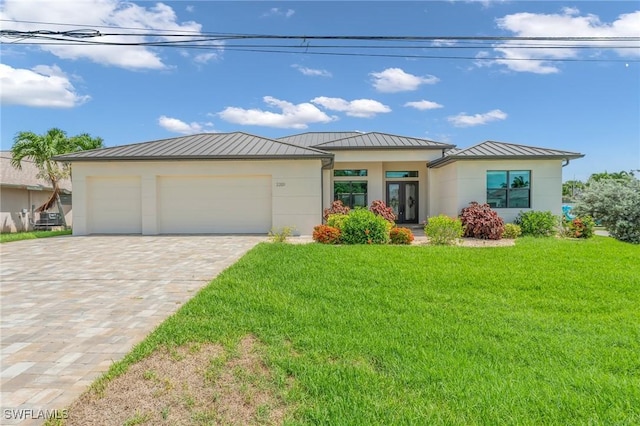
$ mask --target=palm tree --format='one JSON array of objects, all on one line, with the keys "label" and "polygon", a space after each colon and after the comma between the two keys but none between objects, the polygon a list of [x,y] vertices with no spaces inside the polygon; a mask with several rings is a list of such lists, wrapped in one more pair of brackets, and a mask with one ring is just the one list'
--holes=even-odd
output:
[{"label": "palm tree", "polygon": [[59,184],[60,180],[70,176],[70,165],[66,163],[60,163],[53,160],[55,156],[67,153],[104,147],[102,138],[93,138],[86,133],[68,138],[65,132],[57,128],[52,128],[42,135],[27,131],[18,133],[14,138],[14,142],[11,150],[12,158],[11,163],[14,168],[21,169],[21,163],[23,159],[31,160],[39,170],[38,177],[46,180],[51,183],[53,190],[51,197],[43,204],[37,208],[38,212],[46,211],[56,204],[60,213],[63,224],[66,228],[66,222],[59,196],[60,191]]}]

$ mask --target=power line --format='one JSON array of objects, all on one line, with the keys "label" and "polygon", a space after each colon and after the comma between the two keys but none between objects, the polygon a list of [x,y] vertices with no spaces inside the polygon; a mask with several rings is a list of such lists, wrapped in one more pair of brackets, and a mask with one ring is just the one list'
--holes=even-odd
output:
[{"label": "power line", "polygon": [[[102,46],[169,47],[186,49],[234,51],[257,53],[277,53],[363,57],[391,57],[429,59],[446,59],[559,62],[565,61],[586,62],[639,62],[634,59],[582,58],[516,58],[457,55],[431,55],[400,53],[370,53],[374,50],[402,51],[432,49],[436,50],[487,49],[504,48],[524,50],[568,49],[572,50],[583,49],[640,49],[640,37],[515,37],[493,36],[441,36],[314,35],[212,33],[151,29],[155,32],[123,32],[122,30],[151,31],[147,28],[124,28],[97,25],[93,28],[78,28],[77,24],[45,23],[34,21],[18,21],[0,20],[0,21],[72,26],[77,28],[65,31],[43,30],[22,31],[18,30],[0,30],[0,44],[9,44],[1,38],[13,39],[12,45],[47,45],[51,46],[70,45]],[[118,29],[120,32],[102,32],[94,28]],[[136,37],[133,41],[115,40],[128,37]],[[272,43],[275,41],[295,42],[296,44]],[[263,44],[246,42],[263,40]],[[357,52],[346,52],[347,48]],[[328,44],[322,41],[334,42]]]}]

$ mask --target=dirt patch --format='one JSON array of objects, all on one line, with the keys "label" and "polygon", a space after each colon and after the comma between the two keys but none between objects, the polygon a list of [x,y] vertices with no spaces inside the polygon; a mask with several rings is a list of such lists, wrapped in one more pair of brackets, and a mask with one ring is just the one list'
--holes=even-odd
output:
[{"label": "dirt patch", "polygon": [[[462,247],[494,247],[515,246],[515,239],[486,240],[471,238],[463,238],[455,245]],[[415,245],[429,245],[429,241],[427,237],[417,237],[413,243]]]},{"label": "dirt patch", "polygon": [[458,245],[465,247],[491,247],[514,246],[516,241],[513,239],[488,240],[470,238],[463,238],[461,243]]},{"label": "dirt patch", "polygon": [[221,346],[210,344],[159,350],[150,356],[131,366],[127,372],[109,382],[102,393],[91,390],[85,393],[69,407],[67,425],[178,425],[211,424],[239,425],[266,424],[277,425],[283,423],[286,407],[274,392],[270,372],[262,361],[258,352],[259,344],[253,336],[246,336],[233,353],[226,352]]}]

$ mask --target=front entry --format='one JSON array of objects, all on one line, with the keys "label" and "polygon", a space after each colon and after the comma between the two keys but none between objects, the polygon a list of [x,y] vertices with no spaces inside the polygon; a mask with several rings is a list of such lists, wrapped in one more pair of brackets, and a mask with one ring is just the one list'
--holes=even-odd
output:
[{"label": "front entry", "polygon": [[400,224],[407,223],[418,223],[418,182],[400,181],[402,182],[387,182],[387,205],[392,208],[397,218],[395,222]]}]

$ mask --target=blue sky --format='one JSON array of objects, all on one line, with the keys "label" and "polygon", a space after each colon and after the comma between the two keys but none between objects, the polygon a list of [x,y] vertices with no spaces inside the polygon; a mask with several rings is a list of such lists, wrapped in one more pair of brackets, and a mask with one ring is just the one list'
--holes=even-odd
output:
[{"label": "blue sky", "polygon": [[[575,151],[587,154],[564,169],[564,179],[585,179],[593,172],[640,169],[640,42],[598,42],[596,48],[546,48],[536,41],[538,49],[518,49],[524,42],[499,40],[491,42],[436,40],[411,43],[395,42],[304,40],[231,40],[197,44],[198,48],[166,47],[24,44],[29,39],[4,37],[0,67],[2,110],[1,122],[2,150],[10,149],[15,133],[27,130],[39,133],[58,126],[72,135],[86,132],[103,138],[108,147],[193,133],[242,131],[272,138],[307,131],[377,131],[425,138],[467,147],[487,139]],[[18,31],[91,29],[130,35],[96,37],[96,41],[153,41],[171,39],[148,35],[152,33],[165,35],[217,33],[305,36],[538,37],[640,37],[640,5],[631,1],[526,2],[522,1],[366,2],[215,2],[211,1],[127,2],[118,0],[58,1],[5,0],[1,2],[1,29]],[[250,52],[237,45],[278,44],[289,53]],[[418,58],[414,56],[464,57],[468,59]],[[370,53],[398,55],[394,57],[361,56]],[[570,59],[557,62],[536,60],[542,58]],[[350,55],[314,54],[332,51]],[[320,45],[341,46],[322,49]]]}]

